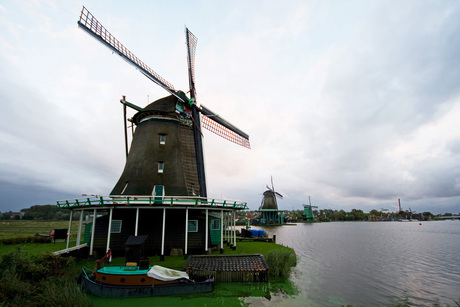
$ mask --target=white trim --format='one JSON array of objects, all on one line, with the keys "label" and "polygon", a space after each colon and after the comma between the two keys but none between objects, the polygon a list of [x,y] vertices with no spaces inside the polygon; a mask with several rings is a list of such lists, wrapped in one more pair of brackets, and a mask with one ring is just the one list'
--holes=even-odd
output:
[{"label": "white trim", "polygon": [[83,214],[84,210],[80,210],[79,226],[78,229],[76,243],[77,246],[80,245],[81,238],[81,234],[83,218]]},{"label": "white trim", "polygon": [[190,208],[186,208],[186,212],[185,227],[185,255],[187,255],[188,251],[188,209]]},{"label": "white trim", "polygon": [[110,248],[110,244],[111,230],[112,218],[113,212],[113,208],[110,208],[109,219],[108,232],[107,239],[106,252],[108,252]]},{"label": "white trim", "polygon": [[93,255],[94,240],[95,232],[95,227],[97,215],[97,210],[98,209],[94,208],[93,219],[91,235],[90,251],[90,255]]},{"label": "white trim", "polygon": [[166,212],[166,208],[163,208],[163,217],[162,234],[162,240],[161,255],[164,256],[164,252],[165,238],[165,222]]},{"label": "white trim", "polygon": [[220,231],[221,239],[221,249],[223,249],[223,232],[224,218],[224,214],[222,209],[221,211],[221,233]]},{"label": "white trim", "polygon": [[204,210],[206,211],[205,228],[205,250],[207,253],[208,249],[208,245],[209,237],[208,239],[209,225],[209,218],[208,209]]},{"label": "white trim", "polygon": [[69,248],[70,237],[71,231],[71,227],[73,212],[73,210],[71,210],[69,221],[69,225],[68,230],[67,239],[66,248]]},{"label": "white trim", "polygon": [[136,215],[135,230],[135,236],[139,235],[138,234],[139,217],[139,209],[141,208],[136,208]]}]

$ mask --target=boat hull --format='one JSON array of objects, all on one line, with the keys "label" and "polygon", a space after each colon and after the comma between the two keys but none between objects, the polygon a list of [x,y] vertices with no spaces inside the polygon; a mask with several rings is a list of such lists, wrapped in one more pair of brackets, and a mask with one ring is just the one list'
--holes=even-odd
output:
[{"label": "boat hull", "polygon": [[81,285],[82,291],[93,294],[93,295],[103,297],[114,297],[121,298],[138,297],[161,296],[182,294],[200,292],[212,292],[214,285],[214,278],[209,278],[202,281],[190,281],[184,280],[174,283],[157,284],[146,286],[129,286],[111,285],[98,282],[91,280],[86,274],[82,274]]}]

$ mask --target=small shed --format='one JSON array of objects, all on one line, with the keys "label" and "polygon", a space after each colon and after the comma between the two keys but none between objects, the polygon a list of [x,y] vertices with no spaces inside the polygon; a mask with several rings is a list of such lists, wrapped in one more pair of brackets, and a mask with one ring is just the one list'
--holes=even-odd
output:
[{"label": "small shed", "polygon": [[215,281],[226,282],[268,282],[268,265],[261,254],[254,254],[252,255],[233,255],[229,256],[225,255],[194,255],[189,257],[187,262],[186,269],[190,274],[195,274],[198,276],[206,276],[210,275],[214,276]]},{"label": "small shed", "polygon": [[140,235],[136,236],[132,235],[128,237],[128,238],[125,244],[126,248],[126,254],[125,258],[127,265],[128,263],[141,266],[148,269],[149,264],[149,260],[145,256],[145,242],[149,235]]}]

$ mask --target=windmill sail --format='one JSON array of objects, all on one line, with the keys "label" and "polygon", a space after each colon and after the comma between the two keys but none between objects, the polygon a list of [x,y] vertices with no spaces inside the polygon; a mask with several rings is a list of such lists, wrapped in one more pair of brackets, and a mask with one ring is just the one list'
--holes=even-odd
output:
[{"label": "windmill sail", "polygon": [[[202,143],[201,127],[200,116],[196,107],[196,103],[192,107],[192,117],[195,124],[193,127],[194,141],[196,156],[197,169],[197,173],[200,187],[200,196],[207,197],[206,179],[204,165],[204,157]],[[197,39],[186,27],[187,60],[188,64],[190,94],[192,103],[195,103],[196,98],[195,79],[195,52],[197,43]]]},{"label": "windmill sail", "polygon": [[[127,62],[135,67],[149,79],[163,88],[184,103],[194,109],[196,96],[195,83],[195,53],[197,38],[186,28],[189,68],[189,78],[191,98],[186,97],[183,92],[175,90],[173,85],[154,71],[138,58],[122,44],[108,31],[104,27],[84,6],[78,22],[79,27],[84,30],[114,52],[120,56]],[[204,115],[203,120],[203,127],[222,137],[246,148],[250,148],[249,141],[249,136],[208,109],[201,106],[198,110]],[[194,118],[195,122],[198,119]]]},{"label": "windmill sail", "polygon": [[187,53],[188,61],[189,80],[190,94],[193,99],[196,99],[195,78],[195,55],[197,43],[198,40],[188,28],[186,28]]},{"label": "windmill sail", "polygon": [[204,128],[234,143],[247,148],[250,148],[249,136],[237,128],[226,121],[218,115],[214,113],[202,105],[200,110],[202,114],[202,123]]},{"label": "windmill sail", "polygon": [[136,68],[147,77],[154,82],[179,99],[185,102],[184,97],[181,97],[172,84],[158,74],[154,71],[138,58],[114,37],[85,7],[83,7],[78,24],[81,28],[91,35]]}]

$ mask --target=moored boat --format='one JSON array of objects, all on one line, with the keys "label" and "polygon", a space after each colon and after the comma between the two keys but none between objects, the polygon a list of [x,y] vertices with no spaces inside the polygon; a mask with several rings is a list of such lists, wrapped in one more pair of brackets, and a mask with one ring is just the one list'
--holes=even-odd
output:
[{"label": "moored boat", "polygon": [[213,290],[214,280],[213,276],[203,277],[196,277],[187,273],[158,266],[154,266],[148,269],[141,269],[137,266],[119,266],[117,267],[105,267],[101,268],[96,271],[92,271],[86,268],[82,268],[81,281],[81,290],[97,296],[106,297],[117,297],[121,298],[171,295],[200,292],[209,292]]}]

